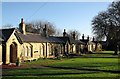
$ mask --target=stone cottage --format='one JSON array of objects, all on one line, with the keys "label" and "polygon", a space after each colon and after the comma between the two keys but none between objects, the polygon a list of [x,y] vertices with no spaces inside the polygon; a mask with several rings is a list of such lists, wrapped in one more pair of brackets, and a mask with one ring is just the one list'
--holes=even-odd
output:
[{"label": "stone cottage", "polygon": [[[43,28],[44,34],[44,36],[42,36],[38,34],[31,33],[27,33],[25,29],[26,27],[25,23],[24,23],[23,19],[21,19],[21,23],[19,25],[19,30],[14,28],[5,29],[1,29],[0,31],[2,32],[1,36],[3,40],[2,41],[2,61],[4,64],[15,63],[18,58],[22,61],[26,61],[37,60],[39,58],[51,58],[55,57],[58,53],[62,55],[64,55],[66,53],[76,53],[80,54],[80,48],[85,44],[79,40],[76,40],[75,37],[72,38],[68,36],[67,35],[66,31],[64,29],[63,36],[59,37],[60,36],[48,36],[47,33],[47,27],[45,26],[44,30]],[[75,35],[76,34],[72,35],[75,36]]]},{"label": "stone cottage", "polygon": [[86,44],[83,46],[85,46],[84,49],[85,47],[89,50],[87,51],[90,52],[101,51],[102,49],[102,43],[101,42],[103,41],[99,42],[101,41],[96,41],[94,37],[93,36],[92,40],[89,39],[89,35],[86,40],[84,34],[83,33],[82,38],[83,39],[79,39]]},{"label": "stone cottage", "polygon": [[89,39],[89,35],[86,40],[84,35],[83,33],[82,38],[83,39],[79,39],[86,44],[84,46],[83,48],[87,48],[87,51],[90,52],[94,52],[95,50],[95,48],[96,44]]}]

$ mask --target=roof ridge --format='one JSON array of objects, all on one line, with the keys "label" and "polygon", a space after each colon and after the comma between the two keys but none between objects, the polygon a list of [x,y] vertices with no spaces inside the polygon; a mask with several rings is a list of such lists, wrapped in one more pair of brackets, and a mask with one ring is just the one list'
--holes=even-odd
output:
[{"label": "roof ridge", "polygon": [[15,28],[2,28],[4,29],[0,29],[1,30],[6,30],[17,29]]}]

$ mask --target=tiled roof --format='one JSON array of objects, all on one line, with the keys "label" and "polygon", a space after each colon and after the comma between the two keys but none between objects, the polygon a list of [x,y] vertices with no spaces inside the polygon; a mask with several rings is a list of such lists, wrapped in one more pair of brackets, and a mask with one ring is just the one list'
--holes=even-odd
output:
[{"label": "tiled roof", "polygon": [[50,36],[46,38],[50,41],[48,42],[55,43],[62,43],[66,42],[61,39],[57,37],[53,36]]},{"label": "tiled roof", "polygon": [[85,43],[79,40],[73,40],[72,43],[77,44],[85,44]]},{"label": "tiled roof", "polygon": [[23,42],[45,42],[58,43],[63,43],[67,42],[63,40],[67,40],[65,38],[61,38],[53,36],[44,37],[38,34],[28,34],[24,35],[20,33],[18,33],[20,38],[21,38]]},{"label": "tiled roof", "polygon": [[0,29],[0,37],[2,37],[2,39],[6,42],[9,38],[15,29],[16,28],[10,28],[8,29]]},{"label": "tiled roof", "polygon": [[19,33],[19,35],[23,42],[49,42],[49,40],[44,37],[43,37],[38,34],[25,34],[25,35],[21,33]]},{"label": "tiled roof", "polygon": [[63,43],[69,42],[70,44],[70,40],[69,37],[55,37],[63,41]]},{"label": "tiled roof", "polygon": [[[44,37],[38,34],[24,34],[20,33],[17,29],[14,34],[17,38],[18,40],[21,44],[24,42],[33,42],[40,43],[45,42],[58,43],[63,43],[61,44],[65,43],[64,44],[68,42],[68,43],[73,44],[73,43],[76,44],[85,44],[83,42],[79,40],[75,40],[70,37],[66,36],[67,37],[60,37],[52,36]],[[0,34],[2,37],[3,39],[4,37],[5,43],[9,38],[11,34],[12,34],[15,29],[16,28],[13,28],[9,29],[4,29],[0,30],[1,32],[2,30],[2,34]]]},{"label": "tiled roof", "polygon": [[59,38],[64,41],[65,44],[67,41],[71,44],[83,44],[85,43],[79,40],[74,40],[73,38],[69,37],[65,36],[67,37],[56,37]]}]

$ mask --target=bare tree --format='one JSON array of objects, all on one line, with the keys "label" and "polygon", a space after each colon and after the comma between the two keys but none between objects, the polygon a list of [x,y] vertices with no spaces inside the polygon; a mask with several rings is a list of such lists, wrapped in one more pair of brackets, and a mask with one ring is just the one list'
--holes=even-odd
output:
[{"label": "bare tree", "polygon": [[53,35],[57,32],[56,31],[55,25],[49,22],[45,21],[31,21],[33,22],[26,23],[26,31],[29,32],[33,33],[42,34],[43,33],[43,29],[45,26],[46,24],[47,28],[47,31],[48,35]]},{"label": "bare tree", "polygon": [[2,28],[13,28],[13,25],[9,24],[5,24],[7,25],[3,25]]},{"label": "bare tree", "polygon": [[77,39],[78,41],[80,34],[80,32],[76,30],[69,30],[68,33],[69,36],[73,38],[73,34],[75,34],[75,39]]}]

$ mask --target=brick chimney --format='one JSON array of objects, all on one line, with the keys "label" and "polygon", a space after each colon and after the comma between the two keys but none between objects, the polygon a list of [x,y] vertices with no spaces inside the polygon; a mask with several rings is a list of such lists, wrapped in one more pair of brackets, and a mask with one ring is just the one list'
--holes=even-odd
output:
[{"label": "brick chimney", "polygon": [[82,40],[84,40],[84,33],[82,36]]},{"label": "brick chimney", "polygon": [[87,40],[89,41],[89,36],[88,34]]},{"label": "brick chimney", "polygon": [[44,37],[47,37],[48,36],[47,31],[47,25],[45,23],[45,28],[44,26],[43,31]]},{"label": "brick chimney", "polygon": [[19,25],[19,30],[22,34],[26,34],[26,26],[22,17],[21,22]]},{"label": "brick chimney", "polygon": [[95,40],[94,36],[92,41],[94,42]]},{"label": "brick chimney", "polygon": [[67,36],[66,35],[66,30],[64,28],[63,37]]}]

